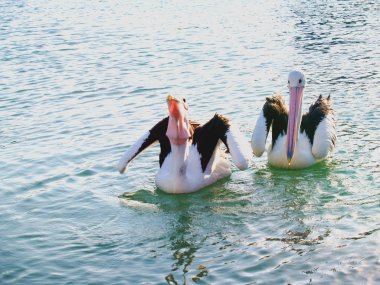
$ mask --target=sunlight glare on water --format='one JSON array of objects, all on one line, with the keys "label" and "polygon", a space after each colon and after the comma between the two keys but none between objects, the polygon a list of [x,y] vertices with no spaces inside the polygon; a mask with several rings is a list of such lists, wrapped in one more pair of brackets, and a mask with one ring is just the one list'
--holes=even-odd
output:
[{"label": "sunlight glare on water", "polygon": [[[375,1],[173,1],[7,1],[0,2],[0,162],[0,284],[375,284],[379,283],[380,147],[379,3]],[[337,147],[331,158],[310,168],[297,171],[280,170],[268,166],[266,154],[253,160],[249,169],[241,172],[234,166],[232,176],[191,195],[168,195],[156,189],[153,177],[157,171],[159,147],[155,146],[136,159],[123,176],[117,172],[117,162],[123,151],[153,125],[167,115],[165,99],[168,93],[185,96],[190,105],[190,118],[204,123],[217,112],[229,116],[240,128],[248,140],[266,97],[278,91],[287,100],[286,75],[295,67],[303,68],[308,79],[303,106],[305,112],[318,96],[331,94],[337,118],[338,132]]]}]

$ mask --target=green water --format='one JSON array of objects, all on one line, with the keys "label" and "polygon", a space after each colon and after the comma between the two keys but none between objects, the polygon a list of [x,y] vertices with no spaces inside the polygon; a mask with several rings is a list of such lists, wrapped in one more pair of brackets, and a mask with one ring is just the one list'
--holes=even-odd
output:
[{"label": "green water", "polygon": [[[1,1],[0,9],[0,284],[375,284],[380,284],[380,133],[379,54],[380,6],[376,1],[96,1]],[[239,126],[248,140],[266,96],[279,92],[287,99],[286,76],[296,66],[301,67],[309,77],[304,99],[304,111],[321,94],[331,94],[336,112],[338,137],[336,150],[328,160],[305,170],[287,171],[268,167],[266,157],[254,158],[249,169],[242,172],[234,168],[230,177],[198,192],[187,195],[168,195],[156,189],[153,179],[158,167],[158,147],[153,147],[132,164],[125,175],[117,174],[117,162],[124,150],[155,123],[167,115],[165,96],[170,93],[186,96],[190,106],[190,118],[204,123],[217,112],[227,115]]]}]

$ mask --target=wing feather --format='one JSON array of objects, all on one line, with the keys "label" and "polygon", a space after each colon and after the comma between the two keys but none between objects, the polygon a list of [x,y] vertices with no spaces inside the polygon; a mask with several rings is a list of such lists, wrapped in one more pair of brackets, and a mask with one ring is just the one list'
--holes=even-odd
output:
[{"label": "wing feather", "polygon": [[197,145],[197,149],[201,156],[201,165],[204,172],[220,140],[226,145],[227,149],[231,156],[232,160],[237,167],[242,170],[247,168],[251,156],[251,152],[248,143],[238,129],[230,124],[230,120],[222,115],[216,114],[212,119],[202,126],[195,129],[194,135],[193,144]]},{"label": "wing feather", "polygon": [[160,144],[161,151],[159,160],[161,165],[171,149],[169,140],[166,136],[166,132],[168,123],[168,117],[158,123],[151,129],[142,136],[133,144],[128,148],[119,160],[118,169],[120,173],[124,172],[129,164],[135,157],[148,148],[153,145],[158,141]]},{"label": "wing feather", "polygon": [[332,107],[332,103],[329,95],[326,99],[321,96],[320,95],[316,102],[310,106],[308,113],[304,114],[301,124],[301,131],[306,133],[312,145],[312,152],[314,156],[318,159],[324,158],[334,149],[336,142],[336,130],[335,113]]}]

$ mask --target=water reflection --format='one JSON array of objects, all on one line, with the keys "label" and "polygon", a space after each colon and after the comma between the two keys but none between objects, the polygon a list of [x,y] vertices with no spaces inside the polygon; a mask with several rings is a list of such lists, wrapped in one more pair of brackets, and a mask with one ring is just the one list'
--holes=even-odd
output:
[{"label": "water reflection", "polygon": [[153,191],[143,190],[139,190],[133,193],[125,193],[120,196],[120,201],[123,205],[145,213],[150,209],[156,212],[162,216],[163,221],[166,225],[165,240],[167,240],[165,248],[169,249],[169,251],[161,254],[171,254],[173,262],[169,271],[165,276],[165,279],[168,284],[187,284],[188,274],[194,260],[196,251],[202,246],[202,242],[203,236],[200,240],[199,232],[193,227],[194,219],[197,219],[196,214],[199,203],[202,203],[202,197],[205,194],[197,195],[196,193],[191,195],[173,195],[167,194],[159,190]]},{"label": "water reflection", "polygon": [[[209,274],[208,268],[200,261],[202,256],[197,256],[197,252],[211,242],[208,238],[212,238],[215,244],[223,243],[228,243],[229,238],[228,235],[237,224],[241,232],[243,221],[242,216],[236,217],[236,212],[241,211],[248,203],[244,203],[243,199],[241,194],[222,187],[224,183],[229,182],[229,179],[225,179],[196,193],[176,195],[168,194],[157,189],[154,191],[150,191],[142,189],[132,193],[125,193],[120,196],[120,203],[127,207],[148,215],[153,212],[160,216],[165,227],[164,239],[166,245],[160,249],[160,255],[171,256],[172,262],[170,267],[164,278],[168,284],[187,284],[190,282],[199,282]],[[222,251],[227,248],[219,246]]]},{"label": "water reflection", "polygon": [[291,171],[270,167],[260,170],[256,174],[259,178],[264,177],[267,182],[267,198],[273,206],[272,215],[277,216],[283,221],[280,229],[275,235],[267,236],[265,241],[274,242],[281,242],[290,247],[290,250],[295,251],[301,254],[312,249],[306,247],[317,245],[321,243],[331,234],[330,229],[325,227],[315,227],[315,222],[314,218],[318,218],[319,213],[317,209],[327,202],[335,199],[335,193],[329,192],[328,182],[331,171],[329,162],[321,162],[307,169]]},{"label": "water reflection", "polygon": [[174,275],[176,271],[180,271],[178,278],[183,278],[183,284],[187,284],[187,274],[193,262],[195,257],[195,253],[201,245],[196,239],[197,237],[193,237],[192,220],[193,218],[189,212],[189,208],[182,210],[178,215],[177,219],[172,226],[172,231],[169,235],[168,239],[170,243],[170,250],[174,253],[172,254],[174,262],[172,265],[171,271],[165,278],[169,284],[179,284]]}]

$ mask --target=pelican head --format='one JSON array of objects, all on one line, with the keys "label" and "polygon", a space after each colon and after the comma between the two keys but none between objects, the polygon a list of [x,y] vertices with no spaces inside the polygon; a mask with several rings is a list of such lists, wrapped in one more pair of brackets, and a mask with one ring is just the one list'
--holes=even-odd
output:
[{"label": "pelican head", "polygon": [[166,100],[167,102],[169,114],[169,121],[167,130],[166,134],[172,144],[178,145],[185,144],[190,137],[191,139],[192,133],[190,123],[188,117],[188,105],[185,98],[180,98],[170,95],[168,95]]},{"label": "pelican head", "polygon": [[286,138],[287,146],[287,157],[288,163],[290,166],[294,153],[299,133],[300,125],[302,117],[302,106],[303,92],[306,84],[306,80],[304,74],[300,71],[295,70],[289,73],[288,78],[288,86],[290,95],[289,104],[288,122],[287,131],[287,140]]}]

